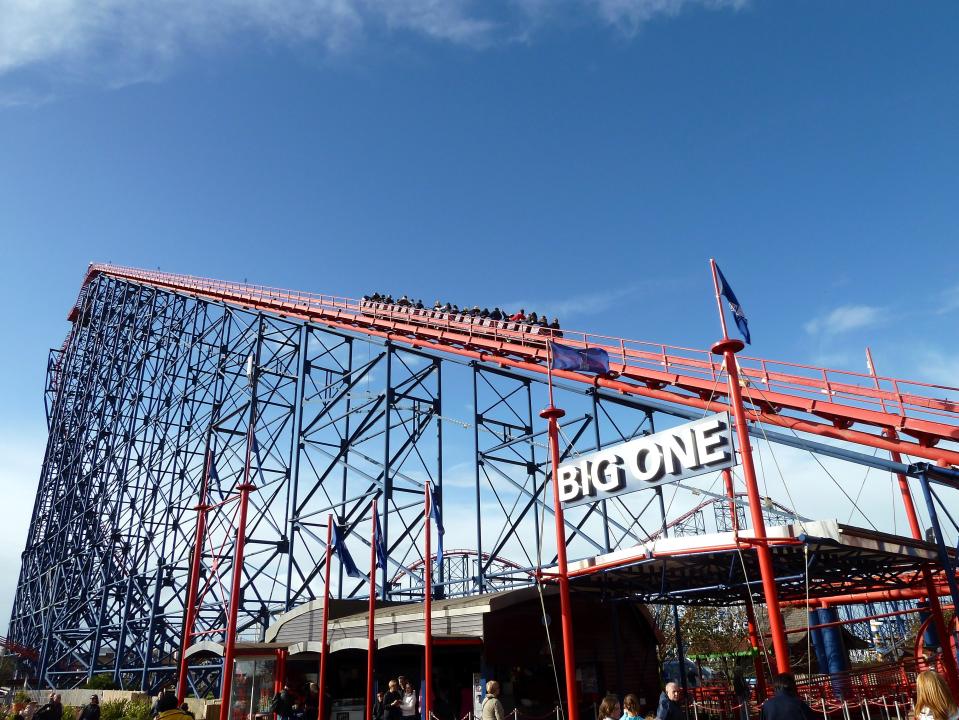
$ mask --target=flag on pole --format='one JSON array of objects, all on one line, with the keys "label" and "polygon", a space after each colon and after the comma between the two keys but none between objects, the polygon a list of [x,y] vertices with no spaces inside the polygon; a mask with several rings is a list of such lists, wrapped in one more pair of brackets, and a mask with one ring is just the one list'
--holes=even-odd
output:
[{"label": "flag on pole", "polygon": [[734,316],[735,322],[747,345],[752,343],[748,326],[748,321],[738,300],[734,292],[724,276],[717,263],[715,265],[718,277],[720,294],[725,297]]},{"label": "flag on pole", "polygon": [[569,370],[602,374],[609,374],[609,354],[604,348],[595,347],[580,349],[563,345],[550,340],[551,354],[551,363],[550,368],[554,370]]},{"label": "flag on pole", "polygon": [[430,516],[436,525],[437,530],[436,557],[437,564],[442,564],[443,558],[443,536],[445,531],[443,525],[441,515],[441,497],[439,491],[433,492],[431,483],[427,482],[427,486],[426,490],[429,495]]},{"label": "flag on pole", "polygon": [[387,568],[385,540],[382,533],[378,514],[374,514],[374,529],[376,556],[376,568]]},{"label": "flag on pole", "polygon": [[336,523],[333,523],[332,530],[332,544],[330,549],[335,553],[339,561],[348,575],[353,578],[363,578],[365,577],[358,569],[343,539],[340,534],[340,530]]}]

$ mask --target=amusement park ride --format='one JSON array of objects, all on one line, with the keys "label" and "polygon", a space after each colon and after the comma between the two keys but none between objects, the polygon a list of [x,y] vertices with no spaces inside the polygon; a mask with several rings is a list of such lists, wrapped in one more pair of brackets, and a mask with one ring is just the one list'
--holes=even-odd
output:
[{"label": "amusement park ride", "polygon": [[[667,606],[740,606],[747,612],[759,676],[791,668],[781,608],[829,609],[854,626],[922,611],[928,638],[945,650],[930,658],[959,692],[955,650],[956,548],[959,447],[959,389],[749,357],[727,336],[708,352],[563,330],[562,345],[607,352],[609,373],[549,370],[551,330],[333,296],[106,265],[91,265],[69,319],[73,325],[62,347],[50,354],[46,395],[49,437],[6,646],[19,655],[32,682],[63,689],[107,672],[120,687],[153,691],[174,682],[191,646],[208,640],[223,644],[225,659],[192,663],[181,676],[197,693],[215,692],[237,640],[262,638],[275,616],[319,597],[368,598],[368,582],[340,572],[323,587],[328,513],[357,558],[370,553],[371,500],[377,498],[387,557],[375,585],[380,600],[417,601],[424,597],[423,494],[427,482],[435,488],[451,540],[464,549],[446,551],[429,584],[442,596],[467,596],[546,582],[630,602]],[[553,472],[563,462],[717,412],[734,418],[738,466],[705,477],[563,508],[554,498]],[[759,491],[766,475],[753,458],[772,466],[784,448],[811,456],[833,483],[837,505],[852,497],[825,464],[874,472],[869,487],[891,481],[910,534],[839,522],[832,517],[800,517],[800,503],[778,504]],[[469,456],[467,477],[449,478],[453,450]],[[785,492],[802,500],[804,489],[780,476]],[[454,409],[469,403],[472,416],[463,421]],[[453,431],[472,440],[452,447]]]}]

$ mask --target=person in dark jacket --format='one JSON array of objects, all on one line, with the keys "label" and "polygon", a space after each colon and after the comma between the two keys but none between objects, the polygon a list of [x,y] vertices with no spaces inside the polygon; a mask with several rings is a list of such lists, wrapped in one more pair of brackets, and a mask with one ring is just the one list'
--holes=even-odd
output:
[{"label": "person in dark jacket", "polygon": [[276,713],[281,720],[287,720],[293,716],[294,708],[294,702],[289,687],[285,684],[281,691],[274,696],[271,702],[270,711]]},{"label": "person in dark jacket", "polygon": [[63,712],[63,707],[60,701],[60,695],[55,693],[51,693],[48,702],[39,708],[34,716],[35,720],[62,720]]},{"label": "person in dark jacket", "polygon": [[684,720],[684,713],[679,703],[680,693],[680,688],[678,684],[674,682],[670,682],[665,685],[664,690],[660,697],[656,713],[656,720]]},{"label": "person in dark jacket", "polygon": [[771,680],[775,695],[764,703],[761,710],[761,720],[815,720],[817,716],[808,705],[798,696],[794,676],[790,673],[776,674]]},{"label": "person in dark jacket", "polygon": [[101,711],[98,696],[95,694],[90,697],[90,702],[79,712],[78,720],[100,720],[100,715]]},{"label": "person in dark jacket", "polygon": [[376,694],[376,699],[373,706],[372,715],[373,720],[385,720],[384,692],[379,690]]}]

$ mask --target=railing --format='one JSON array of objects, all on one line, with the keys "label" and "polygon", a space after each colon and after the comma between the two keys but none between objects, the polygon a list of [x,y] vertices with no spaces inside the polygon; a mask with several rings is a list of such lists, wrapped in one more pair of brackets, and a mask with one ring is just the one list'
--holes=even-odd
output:
[{"label": "railing", "polygon": [[[528,353],[530,358],[542,360],[546,339],[562,336],[564,344],[584,348],[602,348],[609,354],[612,367],[623,375],[635,377],[650,386],[677,386],[693,394],[725,394],[726,373],[722,363],[709,351],[569,330],[556,331],[523,323],[482,319],[465,314],[366,301],[333,295],[286,290],[262,285],[245,284],[107,265],[92,265],[87,278],[103,273],[183,291],[215,296],[240,304],[262,305],[275,312],[316,314],[346,322],[362,320],[414,335],[421,333],[441,342],[500,344],[505,354]],[[843,416],[851,412],[857,420],[885,426],[900,426],[890,416],[938,423],[944,437],[959,438],[959,388],[948,386],[739,355],[737,359],[746,401],[775,410],[783,406],[817,414]]]}]

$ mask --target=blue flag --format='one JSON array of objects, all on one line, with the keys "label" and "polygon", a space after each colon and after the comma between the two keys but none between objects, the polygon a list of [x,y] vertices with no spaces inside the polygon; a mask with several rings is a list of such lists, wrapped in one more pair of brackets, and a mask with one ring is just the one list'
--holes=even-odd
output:
[{"label": "blue flag", "polygon": [[374,530],[376,549],[376,568],[387,568],[385,538],[383,537],[378,514],[374,514]]},{"label": "blue flag", "polygon": [[443,536],[445,531],[442,523],[440,501],[440,495],[432,491],[431,483],[427,482],[427,492],[430,498],[430,516],[435,523],[437,529],[436,560],[438,564],[442,564],[443,558]]},{"label": "blue flag", "polygon": [[605,374],[609,373],[609,356],[606,350],[598,347],[579,349],[563,345],[550,340],[551,352],[551,368],[555,370],[569,370]]},{"label": "blue flag", "polygon": [[337,558],[349,576],[355,578],[363,578],[365,577],[358,569],[343,539],[340,535],[340,529],[334,522],[332,530],[332,545],[330,549],[336,554]]},{"label": "blue flag", "polygon": [[727,299],[730,308],[733,313],[735,322],[745,340],[746,344],[751,344],[751,340],[748,325],[748,321],[738,300],[735,294],[725,278],[717,263],[716,267],[719,283],[720,293]]}]

